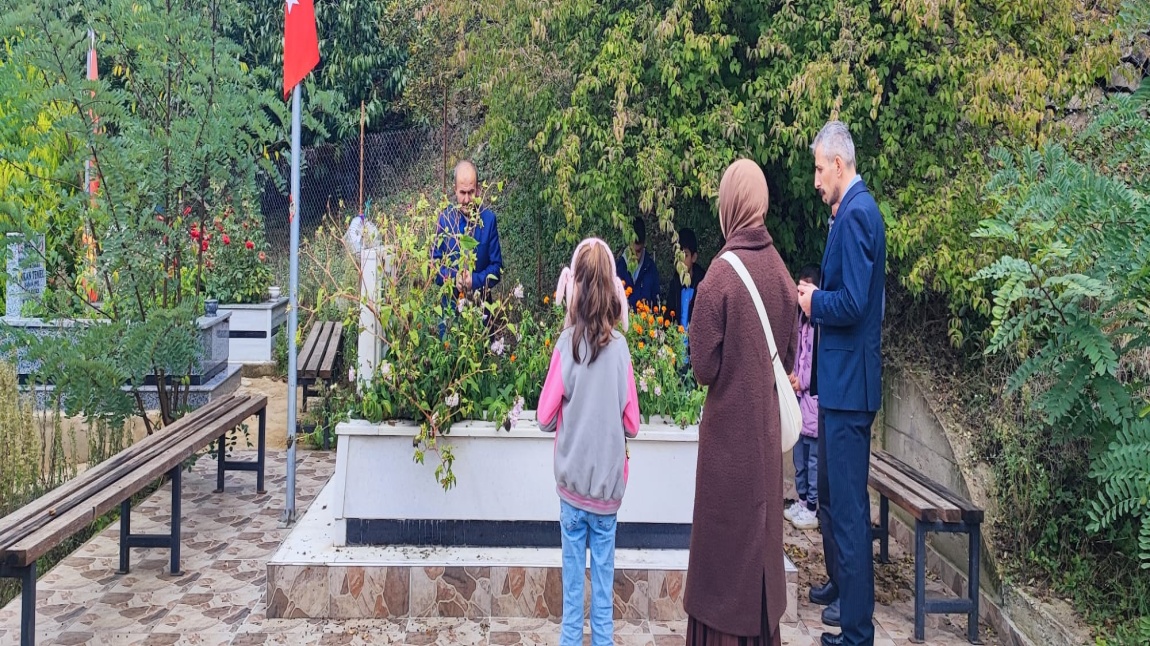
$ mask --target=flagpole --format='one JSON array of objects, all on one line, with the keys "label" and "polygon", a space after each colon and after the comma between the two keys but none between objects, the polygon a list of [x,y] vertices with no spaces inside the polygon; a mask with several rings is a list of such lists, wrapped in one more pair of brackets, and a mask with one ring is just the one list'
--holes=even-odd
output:
[{"label": "flagpole", "polygon": [[288,526],[296,521],[296,497],[297,357],[298,295],[298,260],[300,209],[300,141],[301,119],[301,81],[293,88],[292,101],[291,163],[290,186],[291,196],[289,208],[290,242],[289,302],[288,317],[288,387],[287,410],[287,486],[285,510],[282,521]]}]

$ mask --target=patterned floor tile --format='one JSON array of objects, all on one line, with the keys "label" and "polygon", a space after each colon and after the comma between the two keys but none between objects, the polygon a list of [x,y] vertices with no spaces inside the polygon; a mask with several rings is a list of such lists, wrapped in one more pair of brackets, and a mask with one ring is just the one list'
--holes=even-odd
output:
[{"label": "patterned floor tile", "polygon": [[[268,452],[268,494],[255,494],[251,474],[228,474],[224,494],[215,494],[215,464],[201,459],[184,479],[181,561],[182,575],[169,575],[167,551],[132,549],[131,574],[117,575],[119,525],[113,524],[73,553],[38,581],[38,643],[132,646],[208,646],[409,644],[413,646],[448,645],[555,646],[561,629],[558,618],[542,619],[492,617],[392,620],[266,619],[266,562],[289,532],[279,525],[283,504],[285,453]],[[784,645],[814,646],[824,629],[819,619],[822,608],[805,599],[809,586],[822,582],[821,538],[817,532],[802,532],[787,527],[786,544],[800,572],[799,623],[781,626]],[[876,646],[905,646],[913,630],[913,599],[902,571],[908,562],[903,549],[892,542],[893,566],[880,566],[886,602],[876,605]],[[615,642],[620,645],[683,646],[686,621],[648,621],[639,618],[615,621]],[[334,453],[300,452],[297,479],[297,508],[301,514],[334,472]],[[133,532],[166,532],[169,526],[170,490],[163,488],[133,510]],[[965,645],[965,617],[929,615],[926,626],[928,643],[940,646]],[[0,610],[0,644],[15,643],[20,631],[18,598]],[[634,589],[629,598],[640,606],[651,583],[638,577],[624,578]],[[445,593],[467,583],[458,576],[446,576]],[[930,594],[950,596],[937,581],[929,581]],[[981,635],[987,644],[999,643],[985,627]],[[482,585],[486,573],[478,571],[473,578]],[[584,624],[585,643],[590,643],[589,625]],[[494,597],[489,613],[501,606]],[[616,608],[625,616],[632,608]]]}]

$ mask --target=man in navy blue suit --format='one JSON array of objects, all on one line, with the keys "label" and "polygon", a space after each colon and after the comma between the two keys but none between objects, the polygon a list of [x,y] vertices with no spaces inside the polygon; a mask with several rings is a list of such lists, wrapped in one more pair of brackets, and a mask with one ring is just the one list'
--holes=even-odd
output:
[{"label": "man in navy blue suit", "polygon": [[839,601],[841,634],[823,633],[822,646],[851,646],[874,645],[874,578],[868,485],[871,427],[881,403],[881,328],[884,305],[886,247],[884,222],[876,203],[856,171],[854,143],[845,124],[833,120],[820,131],[811,147],[815,160],[815,188],[834,213],[822,264],[821,286],[800,285],[799,305],[817,327],[814,369],[822,428],[825,435],[830,531],[836,553],[827,559],[832,581],[825,592]]}]

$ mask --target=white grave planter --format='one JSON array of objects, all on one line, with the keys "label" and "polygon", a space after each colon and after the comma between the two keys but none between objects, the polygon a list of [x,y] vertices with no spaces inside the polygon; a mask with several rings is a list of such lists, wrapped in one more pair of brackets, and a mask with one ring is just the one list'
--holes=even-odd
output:
[{"label": "white grave planter", "polygon": [[[454,446],[456,486],[445,492],[433,477],[438,458],[429,452],[423,465],[414,462],[412,441],[418,430],[412,422],[387,422],[376,424],[356,419],[336,426],[339,438],[334,486],[334,517],[346,520],[346,536],[336,540],[345,545],[462,545],[492,547],[558,547],[559,504],[553,473],[553,436],[539,431],[530,410],[509,432],[490,422],[472,421],[457,423],[443,440]],[[629,440],[630,466],[628,486],[618,516],[617,546],[623,548],[684,549],[688,546],[693,509],[698,441],[698,427],[683,427],[654,420],[641,426],[639,437]]]},{"label": "white grave planter", "polygon": [[265,363],[274,361],[274,343],[275,335],[281,333],[287,318],[287,309],[289,298],[281,297],[256,304],[220,304],[217,309],[220,314],[231,313],[229,336],[229,363]]}]

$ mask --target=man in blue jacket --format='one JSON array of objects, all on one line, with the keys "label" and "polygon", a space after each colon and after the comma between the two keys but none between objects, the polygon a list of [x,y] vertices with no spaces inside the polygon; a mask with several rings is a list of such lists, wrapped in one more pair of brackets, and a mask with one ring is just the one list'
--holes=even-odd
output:
[{"label": "man in blue jacket", "polygon": [[881,330],[885,284],[886,243],[884,222],[878,208],[861,177],[857,175],[854,143],[845,124],[833,120],[821,130],[811,147],[815,160],[815,188],[834,213],[822,263],[821,287],[799,286],[799,305],[817,327],[814,371],[823,433],[826,437],[826,458],[829,492],[829,516],[837,557],[827,595],[839,600],[841,634],[824,633],[821,637],[822,646],[851,646],[874,645],[874,581],[868,485],[871,427],[881,403]]},{"label": "man in blue jacket", "polygon": [[[448,263],[441,265],[437,282],[442,285],[445,280],[454,280],[458,292],[466,295],[475,290],[488,290],[496,286],[500,280],[503,261],[495,214],[491,209],[476,203],[477,187],[477,170],[469,160],[459,161],[454,171],[456,205],[447,208],[439,216],[437,231],[439,242],[432,252],[433,258],[439,260],[448,259]],[[456,269],[460,252],[459,239],[460,235],[469,235],[477,240],[474,267]]]},{"label": "man in blue jacket", "polygon": [[631,258],[625,250],[618,257],[616,263],[617,276],[624,281],[625,288],[630,288],[628,301],[632,311],[641,300],[653,308],[657,303],[660,287],[659,273],[653,259],[645,250],[646,235],[645,224],[642,218],[634,218],[633,225],[636,237],[631,246]]}]

